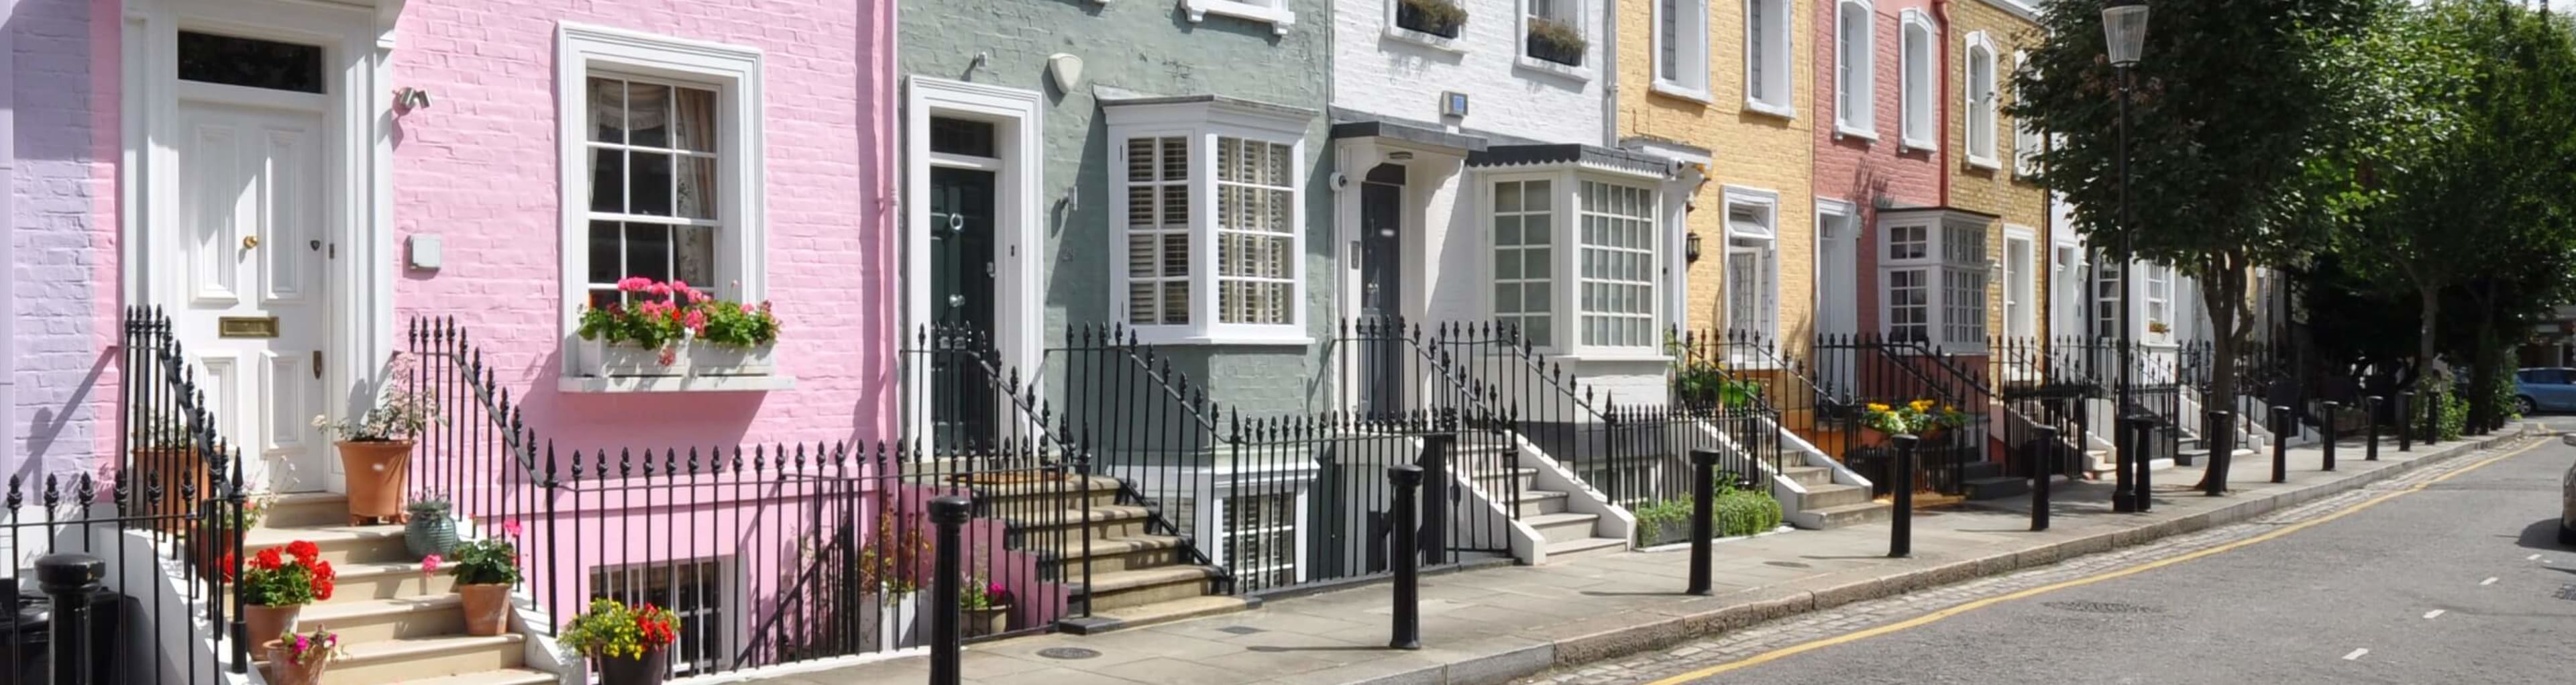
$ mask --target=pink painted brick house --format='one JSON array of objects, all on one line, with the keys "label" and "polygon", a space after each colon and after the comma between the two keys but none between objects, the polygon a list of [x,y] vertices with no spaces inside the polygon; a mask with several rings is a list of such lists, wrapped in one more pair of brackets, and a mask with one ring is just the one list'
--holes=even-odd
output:
[{"label": "pink painted brick house", "polygon": [[[132,437],[151,417],[133,407],[138,377],[129,312],[162,310],[218,435],[242,452],[248,488],[283,495],[287,520],[324,501],[347,487],[341,463],[315,419],[363,414],[407,351],[459,349],[423,343],[416,330],[463,331],[491,382],[443,399],[451,433],[487,428],[476,392],[501,393],[541,444],[519,454],[749,444],[864,444],[896,438],[898,355],[894,170],[896,143],[893,0],[0,0],[0,209],[11,264],[0,396],[10,409],[2,469],[16,478],[122,476]],[[765,360],[696,364],[689,373],[600,369],[607,355],[574,334],[583,307],[618,300],[617,281],[632,276],[688,281],[724,300],[773,303],[783,328]],[[673,528],[706,514],[628,511],[608,497],[528,493],[539,469],[472,471],[432,464],[478,442],[425,440],[413,483],[442,474],[461,514],[533,515],[537,498],[586,503],[602,525]],[[618,554],[574,555],[564,563],[562,595],[591,596]],[[776,581],[736,580],[725,585],[746,621],[778,606]],[[280,521],[250,534],[339,539]],[[828,506],[852,516],[875,489],[858,489]],[[462,502],[475,495],[522,498],[519,510]],[[723,572],[753,579],[774,570],[736,559]],[[812,499],[776,511],[821,521]],[[343,575],[368,569],[365,551],[352,552]],[[663,551],[714,550],[713,537]]]},{"label": "pink painted brick house", "polygon": [[1884,332],[1879,305],[1884,289],[1880,275],[1882,211],[1940,207],[1944,202],[1940,177],[1943,92],[1940,83],[1943,31],[1930,0],[1826,0],[1818,3],[1812,46],[1816,53],[1816,112],[1832,125],[1815,125],[1814,190],[1819,210],[1818,284],[1830,284],[1818,293],[1818,332],[1830,335]]}]

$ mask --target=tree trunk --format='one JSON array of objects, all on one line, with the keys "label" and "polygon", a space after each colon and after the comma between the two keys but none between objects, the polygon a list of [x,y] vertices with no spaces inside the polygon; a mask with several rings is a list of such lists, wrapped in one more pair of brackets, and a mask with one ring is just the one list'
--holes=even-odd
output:
[{"label": "tree trunk", "polygon": [[[2239,410],[2235,385],[2237,344],[2250,320],[2251,314],[2244,305],[2248,283],[2241,269],[2233,268],[2233,261],[2213,255],[2204,265],[2202,296],[2204,308],[2209,312],[2212,330],[2211,365],[2211,383],[2203,398],[2203,410],[2218,408],[2233,412]],[[2211,449],[2209,466],[2196,488],[2207,491],[2214,486],[2223,492],[2232,456],[2233,441],[2229,439],[2229,450]],[[2204,445],[2210,444],[2215,435],[2203,434]],[[2222,426],[2219,430],[2233,431],[2232,427]]]},{"label": "tree trunk", "polygon": [[[2434,368],[2436,340],[2436,326],[2440,307],[2438,287],[2419,285],[2421,318],[2419,336],[2419,348],[2414,367],[2418,371],[2413,375],[2420,380],[2429,371]],[[2420,397],[2431,388],[2418,388]]]},{"label": "tree trunk", "polygon": [[2209,390],[2203,396],[2203,410],[2216,409],[2227,411],[2235,420],[2226,425],[2210,426],[2203,436],[2203,445],[2210,447],[2209,465],[2199,486],[2204,492],[2216,487],[2220,493],[2224,491],[2236,444],[2235,426],[2243,420],[2235,415],[2241,412],[2236,390],[2238,372],[2235,361],[2238,346],[2232,329],[2213,325],[2220,329],[2212,339],[2211,355],[2213,367],[2210,372]]},{"label": "tree trunk", "polygon": [[2494,332],[2494,322],[2491,312],[2482,311],[2476,327],[2474,359],[2471,371],[2471,388],[2469,428],[2479,434],[2489,433],[2499,424],[2503,408],[2498,405],[2496,389],[2501,380],[2495,376],[2501,346]]}]

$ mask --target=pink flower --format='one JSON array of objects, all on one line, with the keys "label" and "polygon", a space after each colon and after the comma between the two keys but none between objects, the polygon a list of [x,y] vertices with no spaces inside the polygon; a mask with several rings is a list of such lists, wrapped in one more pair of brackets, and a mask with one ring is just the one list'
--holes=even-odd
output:
[{"label": "pink flower", "polygon": [[672,289],[669,285],[657,283],[645,287],[644,291],[651,295],[661,297],[667,297],[671,295]]},{"label": "pink flower", "polygon": [[521,523],[515,519],[506,519],[502,524],[501,529],[504,535],[510,537],[515,538],[521,535],[523,529]]},{"label": "pink flower", "polygon": [[754,313],[755,309],[754,305],[746,303],[740,305],[741,313],[748,315]]},{"label": "pink flower", "polygon": [[618,289],[625,292],[640,292],[654,284],[651,279],[638,276],[631,276],[620,280],[617,284]]},{"label": "pink flower", "polygon": [[701,310],[693,309],[687,312],[684,325],[693,332],[702,333],[707,323],[707,318],[705,312]]},{"label": "pink flower", "polygon": [[437,554],[429,554],[421,561],[421,570],[424,575],[435,574],[443,560],[441,556]]},{"label": "pink flower", "polygon": [[712,298],[702,291],[693,288],[685,291],[686,296],[691,303],[702,303]]},{"label": "pink flower", "polygon": [[674,279],[668,283],[669,287],[676,291],[685,291],[689,290],[688,284],[684,281]]},{"label": "pink flower", "polygon": [[661,365],[667,366],[675,362],[676,356],[676,349],[671,347],[665,347],[660,350],[658,360]]}]

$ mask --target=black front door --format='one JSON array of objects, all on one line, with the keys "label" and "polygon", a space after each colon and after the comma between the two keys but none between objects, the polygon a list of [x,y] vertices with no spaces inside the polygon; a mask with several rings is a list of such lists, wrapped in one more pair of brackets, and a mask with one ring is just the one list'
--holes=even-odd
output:
[{"label": "black front door", "polygon": [[1367,415],[1402,411],[1405,407],[1403,332],[1392,326],[1402,314],[1403,290],[1401,219],[1403,200],[1403,167],[1383,164],[1369,173],[1368,181],[1362,184],[1362,233],[1360,255],[1360,315],[1366,320],[1386,325],[1368,327],[1375,332],[1359,341],[1360,388],[1357,395],[1358,409]]},{"label": "black front door", "polygon": [[991,171],[936,167],[931,171],[930,210],[932,320],[937,327],[931,360],[931,413],[934,435],[946,445],[984,443],[992,439],[996,397],[987,365],[997,369],[1001,362],[988,354],[994,331],[995,264],[993,231],[995,174]]}]

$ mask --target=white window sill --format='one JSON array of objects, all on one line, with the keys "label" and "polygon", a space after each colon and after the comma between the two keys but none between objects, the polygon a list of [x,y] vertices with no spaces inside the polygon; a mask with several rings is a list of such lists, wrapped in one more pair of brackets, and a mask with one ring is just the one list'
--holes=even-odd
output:
[{"label": "white window sill", "polygon": [[1152,345],[1201,346],[1235,345],[1242,346],[1306,346],[1315,343],[1314,339],[1299,328],[1295,332],[1271,333],[1244,333],[1240,332],[1220,333],[1183,329],[1169,329],[1157,330],[1145,327],[1130,328],[1139,343]]},{"label": "white window sill", "polygon": [[1917,151],[1927,153],[1938,153],[1937,145],[1931,142],[1914,138],[1908,137],[1901,140],[1901,148],[1906,151]]},{"label": "white window sill", "polygon": [[1714,103],[1714,97],[1704,89],[1693,88],[1671,81],[1656,79],[1650,87],[1650,92],[1657,95],[1690,101],[1705,105]]},{"label": "white window sill", "polygon": [[1591,68],[1563,64],[1547,60],[1538,59],[1524,54],[1515,55],[1515,67],[1578,81],[1587,82],[1593,78]]},{"label": "white window sill", "polygon": [[1560,359],[1578,362],[1648,362],[1668,364],[1673,360],[1670,355],[1658,352],[1643,351],[1597,350],[1559,355]]},{"label": "white window sill", "polygon": [[1796,109],[1792,106],[1774,104],[1754,99],[1748,98],[1745,103],[1745,110],[1752,112],[1794,120],[1797,116]]},{"label": "white window sill", "polygon": [[1461,39],[1444,37],[1431,33],[1407,29],[1391,24],[1384,31],[1383,36],[1388,39],[1415,44],[1457,54],[1464,54],[1468,52]]},{"label": "white window sill", "polygon": [[658,393],[713,392],[756,392],[794,389],[795,380],[792,376],[780,375],[745,376],[562,377],[558,382],[558,391],[568,393]]},{"label": "white window sill", "polygon": [[1182,5],[1188,20],[1194,24],[1202,22],[1207,14],[1215,14],[1271,24],[1273,35],[1285,35],[1296,20],[1295,12],[1287,10],[1231,0],[1183,0]]},{"label": "white window sill", "polygon": [[2000,164],[1997,159],[1990,157],[1983,157],[1973,154],[1967,156],[1966,161],[1969,166],[1989,170],[2000,170]]},{"label": "white window sill", "polygon": [[1853,127],[1837,121],[1833,133],[1840,138],[1855,138],[1874,143],[1879,140],[1879,135],[1865,127]]}]

